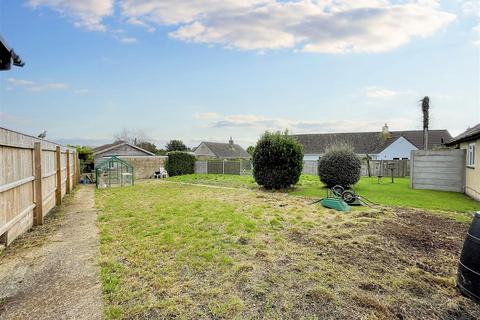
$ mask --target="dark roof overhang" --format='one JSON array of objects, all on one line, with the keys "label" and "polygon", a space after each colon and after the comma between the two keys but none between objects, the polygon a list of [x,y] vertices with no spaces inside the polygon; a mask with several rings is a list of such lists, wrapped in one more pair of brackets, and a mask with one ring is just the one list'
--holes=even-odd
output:
[{"label": "dark roof overhang", "polygon": [[21,58],[17,55],[13,49],[9,47],[5,40],[0,36],[0,70],[10,70],[12,64],[19,67],[23,67],[25,63],[21,60]]},{"label": "dark roof overhang", "polygon": [[478,124],[473,127],[468,129],[464,132],[447,142],[446,145],[449,146],[455,145],[459,143],[480,139],[480,124]]}]

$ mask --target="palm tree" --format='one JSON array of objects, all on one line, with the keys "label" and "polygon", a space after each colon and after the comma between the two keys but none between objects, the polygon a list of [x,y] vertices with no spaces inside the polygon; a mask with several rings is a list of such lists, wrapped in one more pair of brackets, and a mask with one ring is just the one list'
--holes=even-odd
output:
[{"label": "palm tree", "polygon": [[428,138],[429,118],[429,109],[430,107],[429,102],[429,98],[430,97],[426,96],[421,100],[422,104],[423,121],[424,139],[424,151],[428,150]]}]

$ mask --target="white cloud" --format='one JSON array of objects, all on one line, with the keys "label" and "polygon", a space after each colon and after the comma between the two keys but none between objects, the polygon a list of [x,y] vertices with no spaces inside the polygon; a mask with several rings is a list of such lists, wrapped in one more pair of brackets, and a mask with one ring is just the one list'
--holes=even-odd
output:
[{"label": "white cloud", "polygon": [[137,39],[133,37],[122,37],[121,39],[120,37],[120,42],[124,44],[132,44],[137,43]]},{"label": "white cloud", "polygon": [[366,97],[371,98],[390,98],[398,95],[399,93],[395,91],[388,89],[373,86],[365,88],[365,93]]},{"label": "white cloud", "polygon": [[42,6],[46,6],[55,10],[66,16],[72,18],[75,26],[97,31],[106,31],[106,26],[102,23],[102,19],[113,14],[114,8],[114,0],[29,0],[29,5],[35,8]]},{"label": "white cloud", "polygon": [[206,120],[215,119],[219,117],[219,114],[218,114],[214,112],[206,112],[204,113],[195,113],[193,114],[193,118],[197,119]]},{"label": "white cloud", "polygon": [[[33,7],[46,6],[72,18],[77,26],[93,30],[106,30],[103,19],[114,14],[115,4],[118,4],[118,12],[127,23],[144,27],[151,31],[155,30],[153,25],[173,27],[170,37],[181,41],[220,45],[229,48],[260,51],[287,48],[297,51],[329,53],[368,52],[381,52],[391,50],[403,45],[417,37],[428,37],[457,18],[454,14],[441,10],[438,0],[406,0],[400,1],[376,0],[218,0],[118,0],[29,0],[29,4]],[[125,37],[119,40],[124,43],[134,43],[134,38]],[[464,10],[472,10],[468,5]]]},{"label": "white cloud", "polygon": [[46,84],[41,84],[34,86],[30,87],[30,90],[35,91],[55,90],[62,90],[67,88],[68,86],[64,83],[44,83]]},{"label": "white cloud", "polygon": [[19,79],[13,78],[7,78],[6,80],[13,85],[20,86],[31,86],[35,85],[35,82],[28,80]]},{"label": "white cloud", "polygon": [[23,87],[28,90],[31,91],[37,91],[56,90],[60,90],[67,89],[68,85],[64,83],[58,82],[40,83],[28,80],[19,79],[13,78],[7,78],[6,81],[15,86]]},{"label": "white cloud", "polygon": [[472,16],[476,18],[477,22],[477,24],[472,28],[472,32],[474,37],[473,41],[474,45],[480,46],[480,20],[479,22],[480,16],[480,3],[478,0],[476,1],[467,1],[462,4],[462,11],[464,15],[468,16]]},{"label": "white cloud", "polygon": [[437,1],[432,0],[424,1],[412,0],[403,2],[382,0],[373,0],[315,1],[311,0],[293,1],[261,0],[207,0],[203,1],[185,0],[121,0],[120,5],[122,14],[136,22],[142,21],[149,24],[170,25],[177,28],[169,34],[173,38],[185,41],[220,45],[243,50],[258,50],[286,48],[292,48],[310,52],[336,53],[359,52],[381,52],[396,48],[409,42],[412,38],[429,36],[455,19],[455,15],[441,10]]},{"label": "white cloud", "polygon": [[[266,131],[282,131],[286,129],[294,133],[311,133],[334,132],[350,132],[373,131],[380,131],[386,119],[364,120],[360,119],[354,120],[332,120],[328,121],[316,120],[295,120],[283,118],[265,117],[267,116],[248,114],[240,114],[238,115],[228,115],[224,116],[218,115],[219,119],[209,121],[208,127],[224,129],[248,129],[254,132],[259,133]],[[411,119],[397,118],[387,121],[393,130],[411,129]]]},{"label": "white cloud", "polygon": [[480,2],[477,0],[473,1],[465,1],[462,5],[462,10],[463,14],[467,15],[476,16],[480,17]]},{"label": "white cloud", "polygon": [[127,23],[131,24],[132,25],[143,27],[147,29],[147,31],[152,32],[156,31],[154,30],[156,29],[143,21],[134,17],[131,17],[127,19]]}]

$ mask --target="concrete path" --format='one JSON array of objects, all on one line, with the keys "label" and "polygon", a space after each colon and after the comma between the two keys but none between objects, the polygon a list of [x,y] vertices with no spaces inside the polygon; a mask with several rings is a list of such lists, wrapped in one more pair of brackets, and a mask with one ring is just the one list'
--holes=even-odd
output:
[{"label": "concrete path", "polygon": [[60,226],[53,234],[49,235],[43,245],[29,248],[18,248],[18,252],[11,252],[0,260],[0,319],[101,319],[103,312],[101,286],[97,262],[99,251],[99,235],[95,224],[97,213],[94,208],[94,186],[79,186],[70,203],[64,208],[65,214]]}]

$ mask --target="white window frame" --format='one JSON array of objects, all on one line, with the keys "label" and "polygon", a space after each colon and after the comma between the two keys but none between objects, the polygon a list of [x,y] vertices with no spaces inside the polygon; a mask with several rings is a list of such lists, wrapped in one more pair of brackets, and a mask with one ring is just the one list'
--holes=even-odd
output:
[{"label": "white window frame", "polygon": [[468,144],[467,153],[467,167],[474,168],[475,168],[476,158],[476,143],[470,143]]}]

